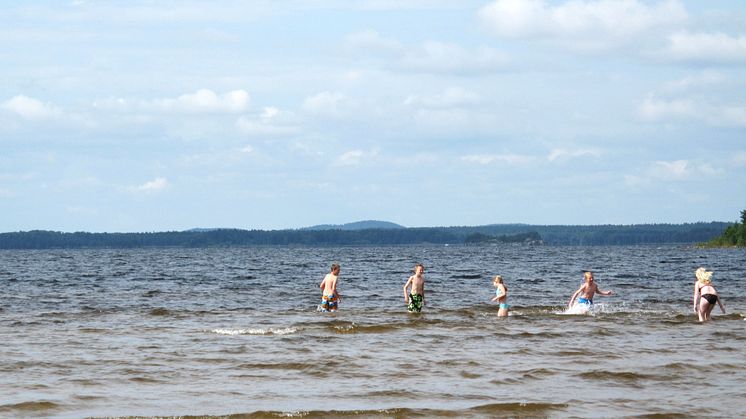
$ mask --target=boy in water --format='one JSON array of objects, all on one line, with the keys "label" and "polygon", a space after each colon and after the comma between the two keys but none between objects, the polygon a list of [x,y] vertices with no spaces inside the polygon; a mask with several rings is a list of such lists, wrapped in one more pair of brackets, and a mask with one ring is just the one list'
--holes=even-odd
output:
[{"label": "boy in water", "polygon": [[330,273],[326,274],[319,286],[322,290],[322,300],[318,310],[325,312],[333,312],[337,310],[340,296],[337,290],[337,286],[340,267],[337,263],[332,264]]},{"label": "boy in water", "polygon": [[567,307],[572,308],[574,300],[579,296],[577,300],[578,304],[583,304],[589,307],[593,304],[593,298],[595,293],[605,296],[608,296],[613,294],[612,290],[606,291],[600,290],[594,280],[593,273],[590,271],[584,271],[585,282],[580,287],[572,296]]},{"label": "boy in water", "polygon": [[[409,312],[420,312],[425,303],[424,282],[425,279],[423,275],[424,271],[424,265],[417,263],[414,269],[415,274],[409,277],[403,288],[405,301],[408,305],[407,307]],[[408,293],[408,288],[410,289]]]}]

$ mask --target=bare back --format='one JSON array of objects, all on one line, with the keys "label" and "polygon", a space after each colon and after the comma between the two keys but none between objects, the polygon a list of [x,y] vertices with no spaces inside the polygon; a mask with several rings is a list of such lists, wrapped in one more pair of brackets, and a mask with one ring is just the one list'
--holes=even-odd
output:
[{"label": "bare back", "polygon": [[328,273],[322,281],[319,288],[323,288],[323,295],[334,295],[337,291],[337,286],[338,276],[331,273]]}]

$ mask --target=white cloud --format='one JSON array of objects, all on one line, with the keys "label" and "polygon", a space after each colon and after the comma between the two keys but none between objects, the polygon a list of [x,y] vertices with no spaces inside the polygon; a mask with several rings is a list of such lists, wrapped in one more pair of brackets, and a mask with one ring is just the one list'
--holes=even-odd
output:
[{"label": "white cloud", "polygon": [[0,188],[0,198],[12,198],[14,195],[13,191],[9,189],[5,188]]},{"label": "white cloud", "polygon": [[360,165],[363,161],[377,157],[379,151],[375,150],[368,151],[358,150],[351,150],[346,152],[341,155],[335,160],[334,164],[338,166],[356,166]]},{"label": "white cloud", "polygon": [[346,47],[354,52],[364,54],[368,54],[372,52],[389,52],[398,53],[403,49],[403,45],[395,39],[383,37],[382,35],[375,31],[371,30],[367,30],[347,35],[345,42]]},{"label": "white cloud", "polygon": [[657,182],[676,182],[685,181],[721,175],[724,171],[713,168],[709,163],[698,163],[683,159],[672,161],[657,161],[653,162],[643,171],[641,175],[629,175],[625,176],[625,182],[630,186],[635,186],[653,184]]},{"label": "white cloud", "polygon": [[322,92],[306,98],[303,103],[302,108],[306,111],[316,114],[328,116],[339,116],[347,111],[351,104],[351,102],[348,97],[341,93],[335,92]]},{"label": "white cloud", "polygon": [[486,165],[494,163],[501,163],[513,166],[522,166],[530,163],[535,159],[531,156],[512,154],[475,154],[471,155],[466,155],[461,157],[461,160],[468,163],[473,163],[482,165]]},{"label": "white cloud", "polygon": [[406,71],[441,74],[468,74],[481,73],[501,70],[507,67],[510,62],[507,55],[493,48],[483,46],[472,50],[468,50],[458,44],[429,41],[418,47],[408,49],[399,60],[397,67]]},{"label": "white cloud", "polygon": [[23,95],[18,95],[2,103],[2,108],[19,115],[24,118],[30,120],[56,119],[62,116],[62,111],[58,108],[50,104],[46,104],[36,99]]},{"label": "white cloud", "polygon": [[660,90],[667,93],[678,93],[688,91],[688,90],[700,87],[705,87],[719,84],[725,82],[726,78],[722,73],[711,70],[706,70],[701,73],[675,80],[665,84]]},{"label": "white cloud", "polygon": [[251,136],[280,136],[296,134],[300,131],[295,117],[292,113],[283,111],[275,107],[264,107],[259,115],[243,115],[236,120],[236,127],[242,133]]},{"label": "white cloud", "polygon": [[131,187],[130,190],[136,192],[154,192],[162,190],[169,186],[169,183],[167,179],[162,177],[158,177],[135,187]]},{"label": "white cloud", "polygon": [[699,33],[679,32],[669,36],[669,44],[665,53],[669,57],[674,60],[683,61],[717,63],[739,63],[746,62],[746,36],[743,35],[735,37],[722,33]]},{"label": "white cloud", "polygon": [[746,166],[746,151],[736,152],[732,157],[732,162],[737,166]]},{"label": "white cloud", "polygon": [[666,0],[652,4],[635,0],[566,1],[555,6],[544,0],[497,0],[479,10],[479,17],[489,31],[499,37],[506,38],[548,38],[568,42],[577,47],[595,49],[630,43],[638,36],[650,30],[656,30],[662,26],[684,22],[687,18],[687,12],[679,0]]},{"label": "white cloud", "polygon": [[208,89],[201,89],[193,93],[184,94],[177,97],[135,101],[122,98],[117,98],[101,100],[94,103],[94,107],[107,110],[128,112],[134,111],[195,114],[208,113],[239,113],[244,112],[248,109],[250,101],[249,93],[242,89],[230,91],[220,95]]},{"label": "white cloud", "polygon": [[567,159],[582,157],[599,157],[601,153],[599,150],[593,149],[579,149],[575,150],[559,149],[553,149],[547,157],[548,161],[553,161]]},{"label": "white cloud", "polygon": [[442,93],[430,96],[421,96],[411,95],[404,100],[404,105],[428,108],[443,108],[466,107],[479,104],[481,100],[479,95],[475,93],[459,87],[449,87]]},{"label": "white cloud", "polygon": [[691,117],[696,116],[696,106],[692,100],[686,99],[666,100],[662,99],[658,99],[652,96],[648,96],[639,107],[639,113],[642,118],[646,120],[655,121],[668,118]]},{"label": "white cloud", "polygon": [[746,106],[740,105],[714,105],[688,98],[667,100],[663,99],[658,99],[652,96],[648,96],[639,107],[638,111],[641,119],[649,121],[684,120],[704,122],[709,125],[715,126],[732,127],[746,127]]}]

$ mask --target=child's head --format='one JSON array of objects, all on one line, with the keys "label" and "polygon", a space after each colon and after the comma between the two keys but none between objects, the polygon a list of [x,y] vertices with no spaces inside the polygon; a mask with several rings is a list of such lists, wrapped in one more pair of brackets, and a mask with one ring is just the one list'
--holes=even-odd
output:
[{"label": "child's head", "polygon": [[420,263],[416,263],[414,269],[415,274],[420,274],[424,272],[424,265]]},{"label": "child's head", "polygon": [[584,271],[584,278],[586,282],[590,282],[594,280],[593,273],[594,272],[588,271]]},{"label": "child's head", "polygon": [[700,267],[695,271],[695,275],[698,281],[702,284],[707,285],[711,283],[712,272],[710,271],[706,271],[704,267]]},{"label": "child's head", "polygon": [[331,266],[331,272],[336,274],[337,273],[340,271],[340,265],[336,263],[333,263]]},{"label": "child's head", "polygon": [[499,284],[503,284],[503,280],[501,276],[502,275],[496,275],[493,280],[493,285],[497,287]]}]

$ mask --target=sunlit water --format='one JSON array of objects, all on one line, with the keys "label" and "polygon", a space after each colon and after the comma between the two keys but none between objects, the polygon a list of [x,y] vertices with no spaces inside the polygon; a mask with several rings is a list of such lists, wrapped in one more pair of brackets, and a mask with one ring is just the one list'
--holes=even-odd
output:
[{"label": "sunlit water", "polygon": [[[733,417],[743,415],[746,404],[746,324],[743,314],[746,297],[746,251],[734,249],[707,250],[684,247],[463,247],[402,247],[279,248],[0,251],[0,417],[162,416],[244,414],[248,417],[271,417],[286,413],[313,417],[348,416],[377,417],[534,417],[667,415]],[[713,322],[699,325],[691,308],[693,272],[700,265],[714,271],[714,282],[726,305],[726,316],[715,309]],[[566,302],[582,280],[582,269],[592,269],[601,288],[615,290],[616,296],[598,297],[590,315],[566,315]],[[320,294],[318,285],[332,261],[342,264],[340,311],[333,314],[316,312]],[[426,306],[421,315],[406,313],[402,288],[415,262],[426,264]],[[510,318],[497,318],[491,277],[501,273],[509,289]]]}]

